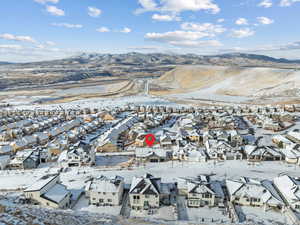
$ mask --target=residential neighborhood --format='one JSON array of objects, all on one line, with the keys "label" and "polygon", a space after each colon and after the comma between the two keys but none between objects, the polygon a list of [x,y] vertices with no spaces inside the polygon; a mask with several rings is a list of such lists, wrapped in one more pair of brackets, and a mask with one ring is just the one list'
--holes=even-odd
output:
[{"label": "residential neighborhood", "polygon": [[[0,190],[4,193],[17,193],[22,204],[60,209],[84,210],[121,216],[125,218],[138,218],[161,219],[169,221],[188,221],[203,224],[209,223],[246,224],[253,220],[252,216],[254,211],[258,217],[263,215],[271,221],[277,216],[281,218],[282,224],[299,224],[300,204],[300,105],[271,107],[248,106],[232,107],[198,107],[180,108],[164,106],[129,106],[110,109],[53,110],[37,110],[1,111],[0,176]],[[146,140],[147,133],[156,138],[150,146]],[[9,179],[10,174],[20,177],[18,181]]]}]

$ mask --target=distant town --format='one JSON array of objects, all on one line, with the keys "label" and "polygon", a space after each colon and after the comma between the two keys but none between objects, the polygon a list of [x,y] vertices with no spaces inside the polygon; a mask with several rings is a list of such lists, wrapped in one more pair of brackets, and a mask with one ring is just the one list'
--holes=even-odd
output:
[{"label": "distant town", "polygon": [[[58,209],[86,210],[96,213],[103,213],[130,218],[162,219],[166,221],[188,221],[203,224],[213,223],[228,224],[258,224],[257,219],[276,221],[280,224],[299,224],[300,206],[300,105],[262,106],[218,106],[196,107],[144,106],[129,105],[108,110],[94,108],[49,110],[1,110],[0,145],[0,193],[10,201],[11,193],[15,193],[14,200],[19,204]],[[154,134],[155,142],[150,148],[145,141],[146,134]]]}]

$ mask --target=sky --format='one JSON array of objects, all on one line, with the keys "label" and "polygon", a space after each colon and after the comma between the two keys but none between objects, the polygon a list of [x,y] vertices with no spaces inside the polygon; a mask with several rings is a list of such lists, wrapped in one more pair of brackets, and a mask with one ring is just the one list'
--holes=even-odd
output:
[{"label": "sky", "polygon": [[133,52],[151,53],[156,52],[181,54],[192,53],[202,55],[210,55],[237,52],[268,55],[279,58],[300,59],[300,31],[299,27],[300,15],[300,0],[2,0],[0,11],[0,61],[21,62],[48,60],[63,58],[85,53],[120,53]]}]

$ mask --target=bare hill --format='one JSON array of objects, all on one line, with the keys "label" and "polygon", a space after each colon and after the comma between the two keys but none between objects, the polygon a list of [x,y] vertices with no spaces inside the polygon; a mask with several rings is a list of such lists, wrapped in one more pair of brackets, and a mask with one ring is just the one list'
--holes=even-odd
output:
[{"label": "bare hill", "polygon": [[183,93],[191,93],[191,96],[196,97],[205,94],[212,94],[236,96],[267,97],[293,97],[300,96],[300,71],[295,69],[256,68],[242,67],[216,66],[180,66],[166,73],[154,82],[157,85],[162,89],[167,90],[166,94]]}]

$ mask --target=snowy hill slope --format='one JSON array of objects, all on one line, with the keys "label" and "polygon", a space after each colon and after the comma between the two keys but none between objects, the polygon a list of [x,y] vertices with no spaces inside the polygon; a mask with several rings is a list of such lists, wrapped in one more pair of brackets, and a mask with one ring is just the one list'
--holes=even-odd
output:
[{"label": "snowy hill slope", "polygon": [[171,71],[166,73],[154,82],[154,83],[162,88],[168,89],[167,94],[188,93],[195,93],[195,97],[201,94],[213,94],[233,96],[258,97],[270,97],[274,96],[279,97],[293,97],[300,96],[300,71],[293,69],[256,68],[240,67],[212,66],[180,66]]}]

